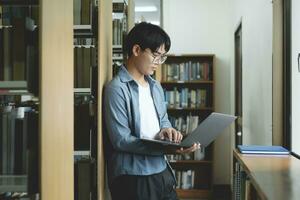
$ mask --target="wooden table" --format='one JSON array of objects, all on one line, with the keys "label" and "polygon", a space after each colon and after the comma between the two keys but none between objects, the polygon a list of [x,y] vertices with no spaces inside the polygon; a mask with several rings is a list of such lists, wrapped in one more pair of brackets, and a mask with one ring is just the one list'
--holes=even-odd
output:
[{"label": "wooden table", "polygon": [[253,185],[260,199],[277,200],[300,200],[300,160],[290,155],[259,155],[241,154],[236,150],[234,150],[233,154],[235,158],[250,179],[251,184]]}]

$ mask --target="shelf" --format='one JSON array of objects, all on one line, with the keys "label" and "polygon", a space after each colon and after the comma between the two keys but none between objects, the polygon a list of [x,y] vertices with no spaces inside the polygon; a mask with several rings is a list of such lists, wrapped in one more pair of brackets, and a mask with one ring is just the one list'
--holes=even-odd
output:
[{"label": "shelf", "polygon": [[173,84],[212,84],[215,82],[211,80],[199,80],[197,81],[162,81],[161,83],[162,85]]},{"label": "shelf", "polygon": [[74,151],[73,156],[74,154],[74,162],[78,161],[79,160],[86,159],[90,159],[91,157],[91,152],[89,150],[85,151],[76,151],[78,150]]},{"label": "shelf", "polygon": [[211,190],[201,189],[176,189],[177,194],[179,198],[210,198],[211,194]]},{"label": "shelf", "polygon": [[27,87],[27,82],[25,81],[0,81],[0,89],[26,89]]},{"label": "shelf", "polygon": [[212,161],[208,160],[176,160],[172,161],[169,161],[170,164],[212,164]]},{"label": "shelf", "polygon": [[0,81],[0,95],[28,95],[32,94],[27,90],[27,82],[25,81]]},{"label": "shelf", "polygon": [[122,45],[112,45],[113,49],[122,49]]},{"label": "shelf", "polygon": [[0,95],[32,95],[31,93],[26,90],[6,90],[0,89]]},{"label": "shelf", "polygon": [[203,107],[201,108],[167,108],[168,111],[184,111],[188,112],[193,111],[213,111],[213,108],[211,107]]},{"label": "shelf", "polygon": [[28,179],[26,175],[0,175],[0,192],[27,192],[27,179]]},{"label": "shelf", "polygon": [[12,28],[14,26],[10,25],[0,25],[0,29],[7,28]]},{"label": "shelf", "polygon": [[74,88],[74,93],[86,93],[84,94],[88,93],[91,93],[91,89],[89,88]]},{"label": "shelf", "polygon": [[92,26],[90,25],[73,25],[73,29],[76,30],[91,30],[92,28]]},{"label": "shelf", "polygon": [[74,48],[95,48],[95,45],[74,45]]},{"label": "shelf", "polygon": [[92,25],[73,25],[74,35],[75,39],[77,37],[88,37],[92,38],[95,37],[93,32],[92,29]]},{"label": "shelf", "polygon": [[123,57],[112,57],[112,60],[123,60]]}]

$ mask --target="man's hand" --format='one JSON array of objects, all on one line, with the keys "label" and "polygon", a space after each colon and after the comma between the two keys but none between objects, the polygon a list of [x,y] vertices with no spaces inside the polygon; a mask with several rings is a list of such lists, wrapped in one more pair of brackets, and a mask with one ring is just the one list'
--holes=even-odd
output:
[{"label": "man's hand", "polygon": [[166,139],[170,141],[177,142],[175,143],[180,143],[183,137],[181,133],[173,128],[163,128],[158,134],[158,138],[162,140],[166,140]]},{"label": "man's hand", "polygon": [[183,147],[179,148],[174,146],[170,146],[166,148],[165,153],[168,154],[186,154],[191,153],[199,149],[200,149],[201,146],[200,143],[194,143],[191,147],[185,148],[181,148]]},{"label": "man's hand", "polygon": [[181,148],[174,151],[178,154],[186,154],[191,153],[197,150],[198,148],[199,150],[201,146],[200,143],[194,143],[191,147],[187,148],[183,149],[185,148]]}]

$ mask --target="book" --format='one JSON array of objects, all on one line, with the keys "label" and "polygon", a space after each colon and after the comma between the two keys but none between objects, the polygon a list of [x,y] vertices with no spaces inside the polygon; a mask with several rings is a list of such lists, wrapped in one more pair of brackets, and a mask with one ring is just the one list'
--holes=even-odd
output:
[{"label": "book", "polygon": [[288,155],[289,153],[289,151],[283,147],[281,146],[271,146],[253,145],[238,145],[238,148],[241,153],[248,154],[271,154]]},{"label": "book", "polygon": [[73,4],[74,8],[73,10],[75,11],[73,11],[74,15],[74,25],[80,25],[81,23],[81,0],[74,0]]},{"label": "book", "polygon": [[[25,70],[26,72],[25,65],[26,50],[25,39],[25,20],[24,18],[20,18],[14,17],[12,20],[12,27],[13,25],[12,32],[12,59],[13,57],[12,64],[12,72],[13,80],[25,80]],[[20,12],[22,11],[17,10],[16,13]]]},{"label": "book", "polygon": [[3,80],[6,81],[11,81],[12,79],[12,60],[11,43],[11,37],[12,33],[11,28],[4,28],[3,31]]},{"label": "book", "polygon": [[[4,59],[3,54],[4,56],[3,48],[4,50],[3,41],[4,43],[3,38],[3,30],[4,29],[0,28],[0,42],[1,46],[0,51],[0,81],[3,81],[4,79],[4,63],[3,61]],[[0,12],[1,12],[1,8],[0,7]],[[0,25],[1,27],[1,23],[0,21]],[[1,22],[1,18],[0,20]],[[0,14],[1,16],[1,13]]]},{"label": "book", "polygon": [[81,75],[82,81],[82,88],[90,88],[90,76],[91,60],[91,51],[90,49],[92,48],[83,48],[83,62],[82,71],[80,72],[82,76]]},{"label": "book", "polygon": [[84,159],[76,161],[74,168],[74,177],[75,181],[74,185],[75,193],[75,200],[83,200],[90,199],[91,192],[92,190],[92,179],[93,173],[92,175],[93,164],[91,160],[89,159]]},{"label": "book", "polygon": [[91,23],[90,15],[91,9],[91,5],[90,0],[82,0],[81,3],[81,24],[84,25],[90,25]]},{"label": "book", "polygon": [[83,151],[84,150],[90,150],[90,133],[91,129],[90,125],[91,123],[89,107],[89,103],[83,103],[81,104],[75,104],[74,107],[74,149]]}]

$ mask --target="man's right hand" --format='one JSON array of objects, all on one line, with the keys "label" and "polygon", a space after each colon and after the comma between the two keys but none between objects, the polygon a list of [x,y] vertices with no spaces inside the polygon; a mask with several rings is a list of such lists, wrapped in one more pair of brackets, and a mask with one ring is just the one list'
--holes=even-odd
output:
[{"label": "man's right hand", "polygon": [[174,141],[172,142],[180,143],[183,137],[183,136],[180,132],[173,128],[163,128],[158,134],[158,139],[165,140]]}]

